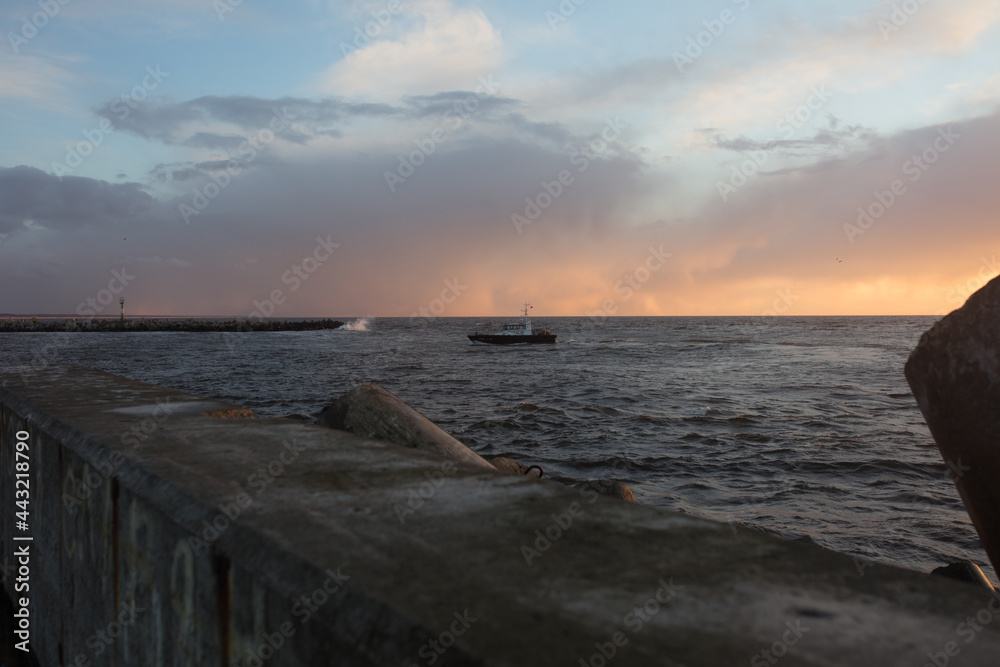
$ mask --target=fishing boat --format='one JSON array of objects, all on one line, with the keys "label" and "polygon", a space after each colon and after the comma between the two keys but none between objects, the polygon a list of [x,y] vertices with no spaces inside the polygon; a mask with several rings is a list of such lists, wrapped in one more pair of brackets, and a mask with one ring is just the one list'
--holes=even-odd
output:
[{"label": "fishing boat", "polygon": [[532,308],[530,304],[524,304],[523,317],[521,321],[504,324],[500,330],[489,333],[481,334],[477,332],[467,336],[473,344],[509,345],[515,344],[556,343],[556,335],[546,329],[534,329],[528,317],[528,310]]}]

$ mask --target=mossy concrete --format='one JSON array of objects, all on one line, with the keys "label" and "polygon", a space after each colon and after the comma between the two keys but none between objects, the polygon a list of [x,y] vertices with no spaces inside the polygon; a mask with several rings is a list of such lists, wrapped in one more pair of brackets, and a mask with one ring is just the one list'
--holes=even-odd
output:
[{"label": "mossy concrete", "polygon": [[[82,655],[93,665],[218,665],[222,664],[327,665],[675,665],[922,665],[958,649],[957,665],[995,665],[1000,644],[1000,603],[975,586],[855,559],[817,547],[650,507],[633,505],[543,480],[499,474],[423,452],[291,420],[256,418],[241,408],[79,367],[50,367],[0,375],[2,557],[12,556],[12,444],[19,428],[31,433],[34,553],[31,594],[35,648],[43,665],[71,664]],[[962,625],[980,613],[978,632]]]}]

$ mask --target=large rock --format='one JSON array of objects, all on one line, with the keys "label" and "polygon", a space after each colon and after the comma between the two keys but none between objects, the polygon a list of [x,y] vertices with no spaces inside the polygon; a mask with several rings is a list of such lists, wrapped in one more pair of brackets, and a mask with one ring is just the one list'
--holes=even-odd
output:
[{"label": "large rock", "polygon": [[627,484],[614,480],[597,479],[593,480],[584,480],[571,485],[583,489],[591,489],[601,494],[613,497],[633,504],[636,502],[632,491]]},{"label": "large rock", "polygon": [[543,474],[542,468],[537,465],[530,466],[515,460],[505,457],[497,457],[489,461],[491,465],[501,472],[518,475],[525,475],[536,478],[541,478]]},{"label": "large rock", "polygon": [[378,385],[369,383],[360,386],[335,400],[321,412],[316,423],[322,425],[368,437],[390,442],[407,447],[435,452],[450,459],[496,471],[493,466],[466,446],[394,395]]},{"label": "large rock", "polygon": [[1000,570],[1000,278],[996,278],[968,299],[965,305],[940,321],[924,334],[906,364],[905,373],[921,410],[995,569]]},{"label": "large rock", "polygon": [[941,576],[960,581],[973,584],[992,592],[995,590],[993,585],[982,571],[978,565],[970,561],[960,561],[936,568],[930,572],[932,575]]}]

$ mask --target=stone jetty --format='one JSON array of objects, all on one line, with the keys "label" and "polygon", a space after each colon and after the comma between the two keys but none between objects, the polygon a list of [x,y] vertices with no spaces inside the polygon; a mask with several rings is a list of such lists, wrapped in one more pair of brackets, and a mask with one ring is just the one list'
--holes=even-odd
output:
[{"label": "stone jetty", "polygon": [[341,328],[345,322],[330,319],[296,320],[250,319],[243,320],[150,318],[128,319],[123,320],[90,318],[70,319],[29,317],[0,319],[0,333],[39,332],[238,332],[265,331],[297,331],[331,329]]}]

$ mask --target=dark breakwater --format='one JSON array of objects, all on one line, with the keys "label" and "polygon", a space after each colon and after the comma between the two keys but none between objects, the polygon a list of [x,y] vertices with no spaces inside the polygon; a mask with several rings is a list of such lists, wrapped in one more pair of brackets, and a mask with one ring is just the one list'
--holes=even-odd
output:
[{"label": "dark breakwater", "polygon": [[244,320],[150,318],[128,319],[102,319],[92,318],[74,319],[29,317],[0,320],[0,333],[44,332],[48,333],[99,332],[238,332],[263,331],[305,331],[341,328],[345,322],[328,319],[298,320],[248,319]]}]

